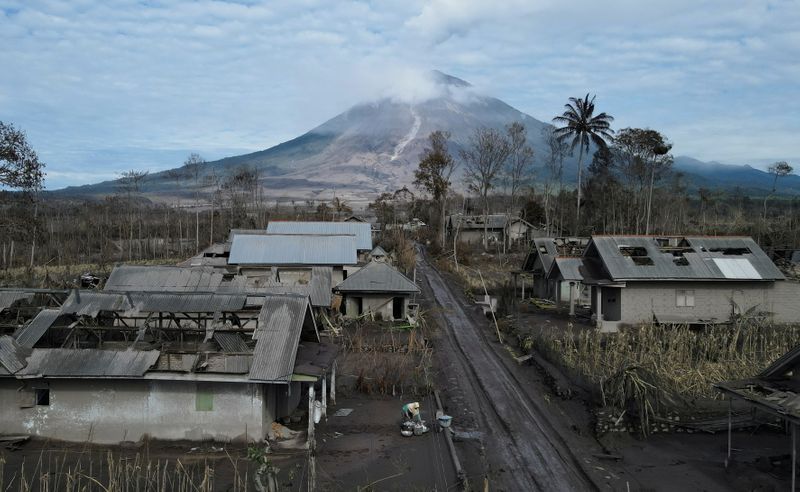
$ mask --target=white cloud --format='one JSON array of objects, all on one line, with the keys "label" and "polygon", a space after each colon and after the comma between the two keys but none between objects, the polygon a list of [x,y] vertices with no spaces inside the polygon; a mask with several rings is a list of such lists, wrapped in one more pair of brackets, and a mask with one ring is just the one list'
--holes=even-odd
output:
[{"label": "white cloud", "polygon": [[[677,151],[706,159],[751,161],[797,155],[800,103],[795,93],[800,67],[800,10],[790,1],[699,2],[684,0],[660,3],[635,1],[595,2],[440,0],[389,0],[378,3],[305,1],[241,2],[166,0],[142,4],[133,0],[63,2],[27,0],[0,0],[0,43],[5,46],[0,84],[0,117],[26,129],[33,144],[48,159],[51,186],[65,182],[65,173],[95,168],[100,172],[121,158],[101,159],[106,149],[124,149],[131,163],[167,166],[175,153],[189,149],[216,156],[232,149],[258,150],[294,137],[359,102],[383,96],[415,102],[438,94],[423,74],[432,67],[454,74],[544,121],[560,112],[568,96],[596,92],[599,108],[616,116],[619,126],[647,126],[661,130],[673,140]],[[170,159],[158,159],[159,149],[167,149]],[[90,171],[74,179],[92,178]]]}]

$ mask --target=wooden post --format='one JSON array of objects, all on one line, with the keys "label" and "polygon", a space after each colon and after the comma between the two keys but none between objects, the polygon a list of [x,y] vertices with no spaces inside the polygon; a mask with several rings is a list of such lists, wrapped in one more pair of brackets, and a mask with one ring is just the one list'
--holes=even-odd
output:
[{"label": "wooden post", "polygon": [[569,315],[574,317],[575,313],[575,282],[571,281],[569,283]]},{"label": "wooden post", "polygon": [[502,337],[499,330],[499,326],[493,309],[491,301],[491,297],[488,292],[484,279],[483,279],[481,271],[477,269],[480,279],[482,283],[489,307],[496,329],[496,333],[498,337],[499,342],[503,343]]},{"label": "wooden post", "polygon": [[331,404],[334,405],[336,404],[336,361],[334,361],[332,365],[330,393]]},{"label": "wooden post", "polygon": [[322,390],[321,407],[322,415],[327,423],[327,374],[323,373],[322,378]]},{"label": "wooden post", "polygon": [[315,467],[315,453],[314,410],[315,397],[313,384],[309,388],[309,400],[308,431],[308,438],[307,442],[308,454],[309,476],[308,481],[308,491],[313,492],[315,489],[316,474]]},{"label": "wooden post", "polygon": [[728,428],[727,455],[725,463],[726,468],[729,466],[731,458],[732,448],[732,401],[733,401],[731,397],[729,397],[728,420]]}]

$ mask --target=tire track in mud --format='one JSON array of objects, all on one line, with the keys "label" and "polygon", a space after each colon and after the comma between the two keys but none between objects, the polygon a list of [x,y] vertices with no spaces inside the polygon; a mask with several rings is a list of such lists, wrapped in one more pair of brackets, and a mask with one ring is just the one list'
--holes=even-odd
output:
[{"label": "tire track in mud", "polygon": [[417,260],[420,271],[430,287],[434,302],[443,308],[440,318],[449,336],[444,337],[453,350],[462,373],[469,378],[458,382],[474,398],[475,409],[480,411],[484,443],[491,453],[486,459],[497,468],[503,467],[508,473],[496,477],[500,485],[510,490],[596,490],[595,486],[582,467],[580,462],[531,396],[520,389],[521,381],[505,367],[473,314],[468,314],[455,297],[439,273],[420,255]]}]

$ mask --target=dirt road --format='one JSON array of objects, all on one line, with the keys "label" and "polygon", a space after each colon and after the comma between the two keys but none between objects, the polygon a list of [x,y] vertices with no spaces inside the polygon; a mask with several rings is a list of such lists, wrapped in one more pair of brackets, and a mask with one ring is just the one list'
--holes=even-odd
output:
[{"label": "dirt road", "polygon": [[460,386],[464,398],[463,405],[474,412],[475,423],[478,428],[491,474],[489,478],[493,490],[597,490],[595,485],[581,466],[581,462],[549,420],[542,401],[530,394],[525,381],[520,381],[493,347],[485,332],[485,321],[468,305],[460,294],[456,295],[440,274],[428,264],[423,254],[418,256],[418,273],[426,295],[442,309],[431,310],[447,333],[439,343],[447,345],[436,350],[447,350],[451,357],[451,363],[448,368],[450,379]]}]

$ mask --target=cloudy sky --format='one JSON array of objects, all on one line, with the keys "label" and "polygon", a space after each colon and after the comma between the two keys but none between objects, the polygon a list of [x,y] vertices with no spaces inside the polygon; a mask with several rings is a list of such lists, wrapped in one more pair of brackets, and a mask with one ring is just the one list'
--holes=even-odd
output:
[{"label": "cloudy sky", "polygon": [[794,0],[761,1],[695,0],[597,2],[552,0],[437,0],[425,3],[412,0],[349,1],[281,0],[268,2],[79,0],[0,0],[0,119],[23,129],[47,165],[49,189],[113,178],[123,169],[165,169],[179,165],[192,150],[210,159],[263,149],[301,134],[356,103],[381,96],[420,97],[416,73],[435,68],[472,82],[480,89],[541,120],[550,121],[570,96],[596,92],[598,109],[616,116],[615,127],[638,126],[656,128],[673,141],[675,154],[725,162],[761,164],[783,158],[800,165],[800,4]]}]

